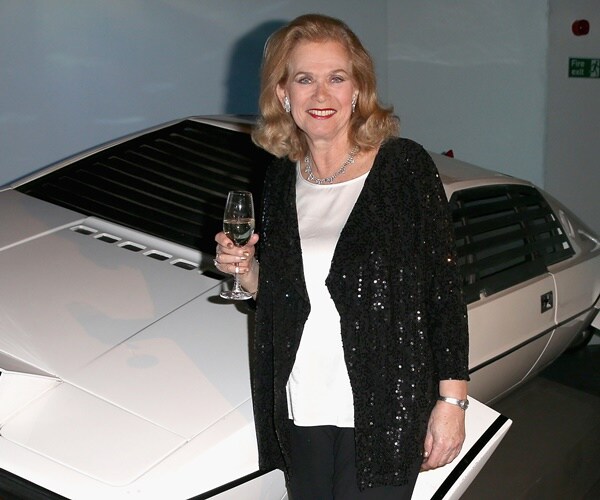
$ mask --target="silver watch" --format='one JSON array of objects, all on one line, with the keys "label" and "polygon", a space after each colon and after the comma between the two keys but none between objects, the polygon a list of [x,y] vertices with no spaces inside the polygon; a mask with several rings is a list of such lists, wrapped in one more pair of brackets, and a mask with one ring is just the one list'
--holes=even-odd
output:
[{"label": "silver watch", "polygon": [[467,410],[469,403],[468,399],[459,399],[451,397],[438,396],[438,401],[443,401],[447,403],[455,405],[459,407],[464,410]]}]

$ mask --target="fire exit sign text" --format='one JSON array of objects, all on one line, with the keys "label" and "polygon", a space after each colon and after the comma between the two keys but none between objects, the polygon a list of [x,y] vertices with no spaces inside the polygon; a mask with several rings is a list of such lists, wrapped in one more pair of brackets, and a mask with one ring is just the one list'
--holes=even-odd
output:
[{"label": "fire exit sign text", "polygon": [[600,78],[600,59],[582,58],[569,58],[569,78]]}]

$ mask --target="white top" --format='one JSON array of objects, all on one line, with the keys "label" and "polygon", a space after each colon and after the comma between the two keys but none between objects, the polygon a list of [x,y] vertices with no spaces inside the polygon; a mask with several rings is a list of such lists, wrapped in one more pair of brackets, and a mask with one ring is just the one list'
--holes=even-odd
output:
[{"label": "white top", "polygon": [[311,311],[305,325],[295,362],[286,387],[289,417],[299,426],[333,425],[340,427],[354,427],[354,412],[351,388],[343,353],[339,315],[325,283],[339,236],[364,185],[368,172],[356,178],[342,183],[322,185],[312,184],[301,177],[299,162],[297,166],[296,200],[305,279],[311,306]]}]

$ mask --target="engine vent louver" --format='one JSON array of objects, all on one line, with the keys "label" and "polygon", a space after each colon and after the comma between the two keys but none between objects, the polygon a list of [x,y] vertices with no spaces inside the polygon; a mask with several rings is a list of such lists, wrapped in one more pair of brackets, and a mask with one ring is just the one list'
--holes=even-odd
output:
[{"label": "engine vent louver", "polygon": [[534,187],[518,185],[497,185],[470,189],[456,192],[450,200],[454,223],[458,260],[463,277],[463,287],[468,303],[472,302],[544,273],[548,266],[572,256],[574,252],[560,222],[540,193]]},{"label": "engine vent louver", "polygon": [[199,265],[191,261],[176,257],[170,254],[154,249],[150,249],[140,243],[127,240],[123,240],[118,236],[102,232],[90,227],[83,225],[78,225],[70,228],[74,232],[82,235],[91,237],[95,240],[115,245],[117,247],[131,252],[140,253],[145,256],[154,260],[161,261],[167,261],[174,266],[188,271],[199,269]]},{"label": "engine vent louver", "polygon": [[247,133],[236,132],[190,120],[186,120],[109,147],[18,187],[21,192],[89,216],[93,216],[119,224],[189,247],[214,254],[214,234],[221,230],[223,210],[228,190],[251,190],[259,201],[266,166],[272,160],[268,154],[255,146]]}]

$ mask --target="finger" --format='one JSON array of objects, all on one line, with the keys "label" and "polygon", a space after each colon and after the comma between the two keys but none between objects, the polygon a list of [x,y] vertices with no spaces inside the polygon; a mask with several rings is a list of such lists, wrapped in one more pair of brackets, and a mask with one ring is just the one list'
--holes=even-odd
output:
[{"label": "finger", "polygon": [[431,447],[427,447],[427,445],[424,449],[423,454],[423,462],[428,462],[431,456]]},{"label": "finger", "polygon": [[[230,262],[249,260],[254,257],[255,251],[255,246],[250,244],[243,247],[237,247],[233,245],[217,245],[216,250],[216,255],[220,256],[231,257]],[[221,261],[226,262],[228,258],[226,258]]]},{"label": "finger", "polygon": [[428,430],[428,431],[425,438],[424,445],[424,451],[427,452],[428,457],[433,447],[433,445],[434,441],[433,436],[430,430]]},{"label": "finger", "polygon": [[[220,244],[216,246],[216,253],[217,259],[221,262],[232,262],[234,261],[233,257],[247,257],[245,254],[250,252],[244,250],[239,247],[235,247],[232,243],[231,245],[227,244],[223,245]],[[239,260],[246,260],[244,259],[236,259]],[[232,259],[228,258],[232,257]]]},{"label": "finger", "polygon": [[444,466],[452,463],[459,453],[460,449],[453,448],[449,449],[445,448],[439,448],[433,450],[428,458],[426,463],[423,464],[423,466],[426,470],[430,470]]},{"label": "finger", "polygon": [[440,443],[434,441],[425,465],[428,470],[434,469],[446,465],[450,460],[450,453],[447,447]]},{"label": "finger", "polygon": [[234,254],[223,252],[217,252],[214,260],[219,264],[224,265],[236,264],[242,267],[248,267],[252,261],[252,256],[247,256],[243,254]]},{"label": "finger", "polygon": [[244,246],[248,247],[252,247],[256,245],[259,239],[259,235],[256,233],[254,233],[251,237],[247,244]]},{"label": "finger", "polygon": [[421,470],[429,470],[429,463],[433,446],[433,436],[430,431],[430,429],[428,429],[424,443],[423,460],[422,467],[421,465]]},{"label": "finger", "polygon": [[246,257],[253,257],[255,253],[255,246],[258,241],[259,237],[256,233],[250,239],[244,246],[240,247],[235,247],[232,253],[235,253],[239,255],[243,255]]},{"label": "finger", "polygon": [[220,232],[215,235],[215,240],[220,246],[225,247],[229,247],[233,246],[233,243],[230,238],[228,238],[224,232]]},{"label": "finger", "polygon": [[436,468],[440,466],[440,458],[438,454],[432,451],[427,458],[427,459],[422,465],[423,470],[431,470]]},{"label": "finger", "polygon": [[213,263],[216,269],[222,272],[230,274],[246,274],[250,272],[252,268],[252,263],[246,259],[244,260],[240,260],[240,257],[220,254],[213,259]]}]

